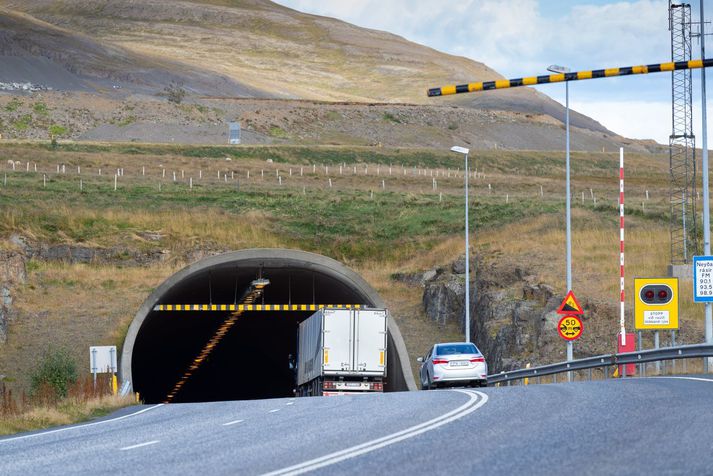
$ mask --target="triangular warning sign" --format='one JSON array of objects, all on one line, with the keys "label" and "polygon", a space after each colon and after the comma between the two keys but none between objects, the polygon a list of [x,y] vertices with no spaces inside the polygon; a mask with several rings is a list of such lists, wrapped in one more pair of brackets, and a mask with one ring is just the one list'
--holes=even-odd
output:
[{"label": "triangular warning sign", "polygon": [[583,311],[581,305],[580,305],[572,291],[569,292],[556,312],[559,314],[569,314],[582,315]]}]

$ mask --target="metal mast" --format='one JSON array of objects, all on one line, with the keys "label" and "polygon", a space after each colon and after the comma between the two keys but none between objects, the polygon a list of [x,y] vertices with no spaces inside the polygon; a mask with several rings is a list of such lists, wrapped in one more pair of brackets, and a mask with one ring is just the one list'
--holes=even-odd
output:
[{"label": "metal mast", "polygon": [[[669,139],[670,167],[670,195],[671,217],[670,225],[671,243],[671,264],[688,264],[698,249],[698,232],[696,224],[696,178],[695,137],[693,133],[692,114],[692,72],[688,69],[672,71],[672,133]],[[671,1],[669,5],[669,29],[671,33],[671,57],[673,62],[690,60],[692,51],[691,42],[691,5],[686,3],[676,4]]]}]

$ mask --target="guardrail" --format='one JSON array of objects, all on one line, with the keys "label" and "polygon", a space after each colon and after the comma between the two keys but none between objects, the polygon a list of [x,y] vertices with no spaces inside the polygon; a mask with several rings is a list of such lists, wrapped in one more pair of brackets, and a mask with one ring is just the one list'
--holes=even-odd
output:
[{"label": "guardrail", "polygon": [[492,384],[559,374],[574,371],[603,368],[608,376],[608,367],[627,364],[642,364],[650,362],[707,357],[713,357],[713,344],[696,344],[633,352],[614,354],[609,354],[547,365],[498,373],[487,377],[488,383]]}]

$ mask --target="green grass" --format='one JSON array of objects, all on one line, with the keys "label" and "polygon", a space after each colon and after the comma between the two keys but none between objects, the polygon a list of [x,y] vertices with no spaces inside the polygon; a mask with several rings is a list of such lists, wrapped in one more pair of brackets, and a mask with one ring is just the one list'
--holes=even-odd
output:
[{"label": "green grass", "polygon": [[17,111],[22,104],[22,103],[19,99],[15,98],[14,98],[4,107],[5,111],[9,112],[13,112]]},{"label": "green grass", "polygon": [[47,116],[49,112],[49,110],[46,104],[42,102],[38,102],[33,105],[33,111],[37,114],[43,116]]},{"label": "green grass", "polygon": [[387,112],[386,112],[381,116],[384,121],[396,124],[401,124],[402,120],[398,117],[391,113]]},{"label": "green grass", "polygon": [[51,136],[56,137],[65,135],[68,133],[68,129],[64,126],[56,124],[54,124],[49,127],[48,131]]},{"label": "green grass", "polygon": [[[13,176],[7,187],[0,189],[0,207],[13,217],[0,222],[0,234],[5,235],[21,229],[52,242],[63,236],[77,243],[93,242],[109,243],[136,230],[136,225],[128,219],[107,218],[101,214],[85,218],[56,213],[50,203],[71,203],[74,209],[104,212],[114,210],[141,213],[156,213],[174,210],[207,209],[220,209],[239,221],[239,217],[252,212],[267,213],[274,232],[288,236],[305,249],[358,261],[370,258],[402,257],[417,250],[428,249],[445,237],[459,232],[462,228],[462,197],[444,195],[442,203],[436,194],[414,194],[406,192],[375,192],[372,199],[370,192],[358,189],[334,191],[308,188],[305,195],[300,188],[275,188],[271,186],[243,186],[240,192],[229,186],[197,186],[190,192],[185,185],[166,183],[160,193],[156,187],[137,182],[122,184],[120,190],[114,192],[108,180],[85,178],[84,193],[79,192],[76,180],[57,176],[43,187],[41,178],[34,174]],[[561,203],[537,200],[506,203],[485,197],[474,202],[471,215],[472,227],[502,226],[532,214],[552,213],[561,209]]]},{"label": "green grass", "polygon": [[16,130],[20,131],[24,131],[28,129],[32,123],[32,116],[28,114],[21,116],[20,118],[13,122],[13,126]]}]

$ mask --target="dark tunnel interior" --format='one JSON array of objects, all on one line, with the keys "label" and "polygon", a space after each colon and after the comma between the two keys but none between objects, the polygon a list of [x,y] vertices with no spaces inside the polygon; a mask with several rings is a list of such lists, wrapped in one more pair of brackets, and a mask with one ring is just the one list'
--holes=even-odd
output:
[{"label": "dark tunnel interior", "polygon": [[[262,311],[244,313],[207,358],[176,395],[172,402],[196,402],[251,399],[292,396],[297,376],[289,366],[290,356],[296,354],[298,324],[313,312],[284,312]],[[268,304],[350,304],[373,305],[361,294],[337,279],[311,270],[290,267],[270,268],[234,266],[214,267],[191,276],[174,286],[161,297],[159,304],[234,304],[252,281],[261,276],[271,281],[257,303]],[[152,311],[143,322],[135,342],[132,355],[133,387],[146,403],[162,402],[229,313],[223,312],[186,312]]]}]

